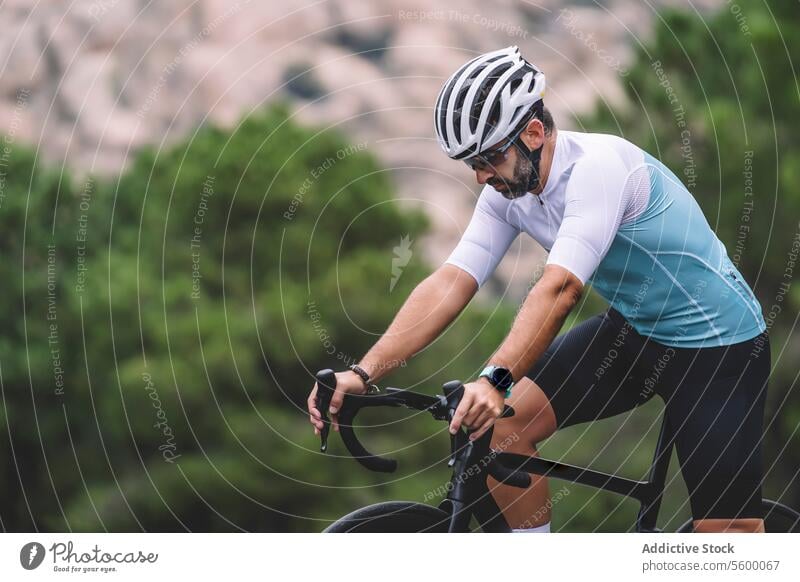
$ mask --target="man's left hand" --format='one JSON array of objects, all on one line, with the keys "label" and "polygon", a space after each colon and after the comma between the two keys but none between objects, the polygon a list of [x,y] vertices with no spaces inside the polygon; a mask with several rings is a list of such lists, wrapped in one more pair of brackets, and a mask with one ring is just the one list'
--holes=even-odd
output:
[{"label": "man's left hand", "polygon": [[499,390],[490,384],[485,377],[478,380],[464,385],[464,394],[451,422],[449,429],[451,434],[455,434],[462,424],[468,429],[475,430],[470,436],[470,440],[475,440],[484,434],[493,424],[503,411],[504,407],[504,396]]}]

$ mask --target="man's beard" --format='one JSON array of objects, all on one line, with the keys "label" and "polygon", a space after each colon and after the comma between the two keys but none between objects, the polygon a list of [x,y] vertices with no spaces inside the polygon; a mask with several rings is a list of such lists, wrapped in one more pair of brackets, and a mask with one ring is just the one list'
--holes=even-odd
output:
[{"label": "man's beard", "polygon": [[527,194],[529,181],[534,170],[533,165],[529,159],[518,151],[512,177],[511,179],[506,179],[500,176],[496,176],[489,184],[493,187],[500,185],[505,186],[505,191],[500,191],[501,195],[507,199],[511,200],[519,198]]}]

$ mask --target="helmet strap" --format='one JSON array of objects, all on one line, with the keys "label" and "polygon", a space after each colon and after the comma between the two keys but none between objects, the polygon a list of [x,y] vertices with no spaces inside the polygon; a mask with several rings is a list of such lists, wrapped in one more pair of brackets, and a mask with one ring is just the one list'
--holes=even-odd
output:
[{"label": "helmet strap", "polygon": [[537,189],[540,183],[540,164],[542,152],[544,144],[538,148],[531,150],[527,146],[519,137],[517,146],[526,156],[531,163],[532,171],[527,183],[527,191],[531,192]]},{"label": "helmet strap", "polygon": [[[518,137],[516,146],[521,152],[525,154],[528,159],[531,163],[532,171],[528,180],[527,189],[529,192],[538,188],[540,183],[540,164],[544,143],[538,148],[532,150],[522,141],[521,136]],[[543,103],[540,101],[533,106],[533,113],[525,123],[529,123],[534,118],[541,120],[543,115]]]}]

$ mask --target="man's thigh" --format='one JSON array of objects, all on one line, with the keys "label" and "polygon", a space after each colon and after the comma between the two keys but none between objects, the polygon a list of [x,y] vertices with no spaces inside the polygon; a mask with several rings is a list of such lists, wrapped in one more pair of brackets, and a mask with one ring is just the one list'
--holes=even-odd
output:
[{"label": "man's thigh", "polygon": [[[682,473],[688,489],[694,518],[761,518],[761,487],[763,476],[762,448],[764,407],[770,369],[769,348],[758,353],[753,352],[754,342],[744,342],[716,352],[723,355],[706,363],[701,352],[693,366],[688,367],[685,381],[676,384],[673,392],[664,391],[668,421],[676,434],[676,449]],[[713,376],[697,381],[700,374]]]},{"label": "man's thigh", "polygon": [[553,411],[558,428],[605,418],[626,412],[647,401],[651,396],[637,380],[634,363],[642,339],[618,312],[611,310],[590,318],[563,334],[559,335],[532,368],[527,375],[544,393]]}]

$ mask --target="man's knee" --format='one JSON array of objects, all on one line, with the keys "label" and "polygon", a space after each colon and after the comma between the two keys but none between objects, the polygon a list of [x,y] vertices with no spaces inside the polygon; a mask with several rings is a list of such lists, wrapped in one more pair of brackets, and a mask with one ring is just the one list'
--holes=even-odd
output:
[{"label": "man's knee", "polygon": [[509,421],[513,419],[503,419],[494,424],[494,430],[491,441],[491,447],[496,451],[517,453],[530,455],[536,448],[537,442],[527,437],[526,432],[522,426]]},{"label": "man's knee", "polygon": [[501,448],[510,452],[522,452],[535,450],[537,444],[552,435],[556,430],[556,418],[548,399],[542,390],[530,379],[524,378],[513,388],[511,398],[506,402],[516,411],[513,417],[500,419],[495,423],[492,441],[492,448]]}]

